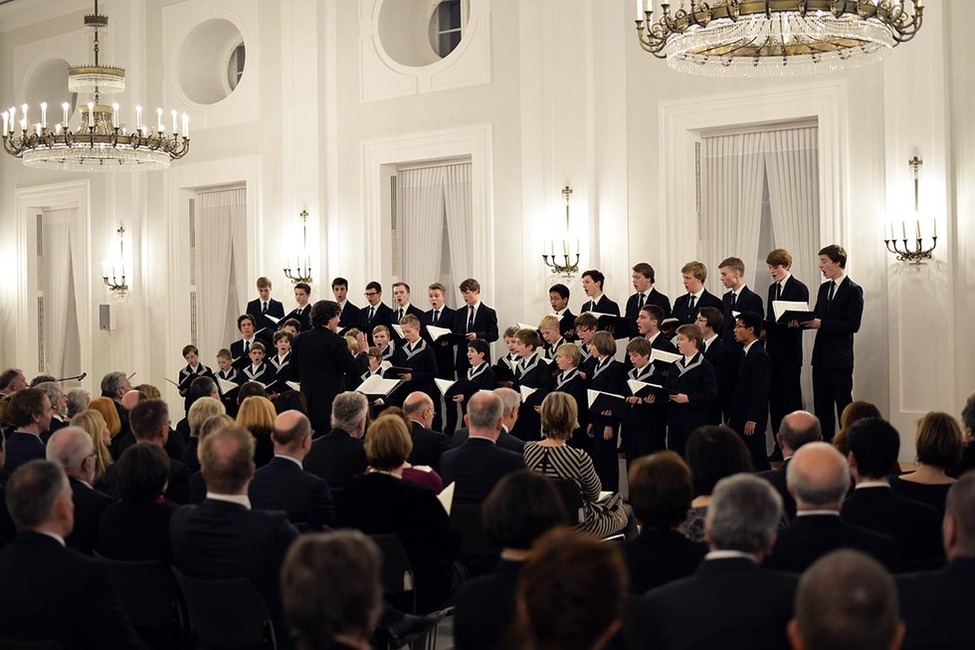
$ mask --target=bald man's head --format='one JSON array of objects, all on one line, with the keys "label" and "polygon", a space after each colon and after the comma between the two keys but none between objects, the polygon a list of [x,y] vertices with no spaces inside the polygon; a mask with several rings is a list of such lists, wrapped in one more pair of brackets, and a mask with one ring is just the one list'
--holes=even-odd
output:
[{"label": "bald man's head", "polygon": [[145,395],[139,391],[135,390],[130,390],[125,393],[120,401],[122,407],[126,412],[130,411],[140,402],[147,399]]},{"label": "bald man's head", "polygon": [[309,419],[302,412],[295,410],[289,410],[281,413],[274,419],[274,428],[272,434],[272,440],[274,444],[276,453],[284,452],[288,455],[297,456],[301,450],[306,450],[310,445],[312,431]]},{"label": "bald man's head", "polygon": [[478,391],[470,399],[468,405],[468,411],[465,417],[471,434],[490,437],[495,440],[501,429],[504,405],[500,397],[493,392],[483,391]]},{"label": "bald man's head", "polygon": [[416,391],[409,394],[404,401],[403,406],[403,410],[407,417],[422,423],[424,427],[429,428],[432,423],[434,415],[434,407],[432,399],[423,392]]},{"label": "bald man's head", "polygon": [[812,442],[801,447],[795,454],[787,467],[787,481],[788,489],[795,499],[799,510],[822,509],[838,510],[850,484],[850,475],[847,461],[840,452],[826,442]]},{"label": "bald man's head", "polygon": [[202,443],[200,455],[201,461],[201,472],[206,484],[208,491],[219,494],[246,494],[248,485],[254,473],[254,458],[255,442],[253,437],[247,429],[237,425],[231,425],[218,430],[206,436]]},{"label": "bald man's head", "polygon": [[799,410],[786,415],[781,421],[779,431],[779,443],[784,455],[787,457],[793,454],[806,443],[822,441],[821,427],[819,419],[807,411]]},{"label": "bald man's head", "polygon": [[46,446],[46,459],[62,466],[70,477],[78,478],[91,484],[95,469],[94,455],[94,444],[92,438],[84,429],[74,426],[69,426],[56,431],[51,437]]}]

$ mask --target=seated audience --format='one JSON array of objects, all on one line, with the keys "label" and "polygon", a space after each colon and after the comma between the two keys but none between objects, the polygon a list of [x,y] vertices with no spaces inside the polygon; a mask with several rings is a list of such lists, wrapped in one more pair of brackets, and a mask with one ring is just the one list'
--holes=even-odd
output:
[{"label": "seated audience", "polygon": [[416,391],[408,394],[403,403],[403,410],[411,422],[410,434],[413,445],[412,451],[408,459],[409,463],[414,466],[427,466],[439,473],[440,467],[440,457],[449,447],[449,440],[444,434],[430,429],[435,414],[433,400],[423,392]]},{"label": "seated audience", "polygon": [[65,548],[65,540],[71,533],[73,521],[72,491],[67,476],[58,464],[42,460],[34,460],[22,465],[10,478],[6,486],[6,503],[19,532],[15,540],[0,552],[0,645],[7,647],[31,647],[27,643],[51,642],[63,650],[140,649],[144,647],[132,627],[107,567],[101,563]]},{"label": "seated audience", "polygon": [[146,399],[162,399],[162,395],[160,391],[156,386],[149,384],[141,384],[134,387],[133,389],[143,394]]},{"label": "seated audience", "polygon": [[[438,494],[443,490],[444,484],[439,474],[429,466],[425,465],[412,466],[409,462],[405,462],[403,469],[403,479],[416,484],[426,487]],[[388,407],[383,410],[381,414],[390,415],[394,415],[402,419],[408,430],[411,430],[413,422],[400,407]],[[366,471],[373,471],[370,467]]]},{"label": "seated audience", "polygon": [[515,596],[518,576],[536,540],[551,529],[568,521],[568,516],[557,490],[549,480],[529,470],[518,470],[503,477],[487,497],[482,508],[482,521],[490,541],[501,549],[500,561],[494,573],[467,581],[461,586],[455,602],[454,631],[455,650],[492,650],[510,647],[515,641],[511,625],[515,617]]},{"label": "seated audience", "polygon": [[189,411],[196,402],[204,398],[209,398],[217,401],[221,401],[220,391],[215,380],[212,375],[195,377],[189,385],[184,402],[187,415],[177,423],[175,430],[184,446],[188,445],[191,439],[192,434],[188,416]]},{"label": "seated audience", "polygon": [[453,560],[459,548],[459,538],[451,528],[447,514],[432,490],[403,480],[403,468],[412,448],[412,442],[405,424],[399,416],[384,414],[369,426],[366,436],[365,452],[373,471],[365,475],[354,477],[346,487],[338,505],[338,526],[356,528],[367,534],[393,534],[399,538],[411,562],[414,574],[418,611],[429,612],[441,605],[452,590]]},{"label": "seated audience", "polygon": [[286,411],[276,417],[271,437],[274,447],[274,456],[267,465],[257,470],[249,488],[249,496],[253,507],[257,509],[286,511],[289,519],[299,530],[320,531],[326,526],[333,526],[335,519],[334,505],[328,483],[314,474],[303,469],[302,462],[311,447],[311,426],[308,417],[296,411]]},{"label": "seated audience", "polygon": [[70,426],[56,431],[49,441],[46,450],[47,460],[57,463],[64,469],[71,487],[74,510],[74,524],[71,533],[66,540],[67,545],[89,555],[92,553],[97,534],[100,517],[107,506],[113,502],[112,498],[92,487],[95,468],[94,446],[91,437],[82,428]]},{"label": "seated audience", "polygon": [[967,397],[966,402],[961,412],[961,420],[964,433],[964,446],[961,460],[947,473],[956,479],[970,469],[975,469],[975,391]]},{"label": "seated audience", "polygon": [[949,565],[936,571],[898,575],[896,580],[900,597],[900,611],[906,626],[905,648],[916,650],[931,648],[963,650],[972,647],[972,631],[967,619],[975,594],[975,473],[968,472],[949,488],[943,525],[944,546]]},{"label": "seated audience", "polygon": [[89,408],[89,403],[91,400],[91,393],[87,389],[77,388],[68,392],[66,396],[67,408],[67,415],[69,419]]},{"label": "seated audience", "polygon": [[[581,512],[578,520],[581,527],[587,532],[600,537],[606,537],[620,532],[626,527],[628,518],[619,495],[614,494],[605,499],[599,499],[602,486],[589,455],[580,450],[567,446],[566,442],[578,425],[577,407],[574,399],[566,393],[555,392],[547,394],[541,404],[541,423],[544,440],[526,442],[523,452],[526,466],[532,470],[554,479],[570,482],[561,485],[573,487],[574,502],[581,497]],[[567,503],[567,508],[578,507],[578,503]]]},{"label": "seated audience", "polygon": [[281,579],[284,614],[298,650],[349,649],[368,648],[372,631],[376,626],[382,609],[381,554],[374,542],[357,531],[339,531],[325,534],[305,535],[292,545],[285,558]]},{"label": "seated audience", "polygon": [[[521,403],[521,397],[518,392],[510,388],[501,387],[493,390],[501,399],[503,404],[502,421],[502,429],[497,439],[497,446],[503,449],[507,449],[522,454],[525,442],[510,433],[517,419]],[[450,438],[450,449],[459,447],[467,440],[468,434],[467,426],[456,430]]]},{"label": "seated audience", "polygon": [[169,473],[170,458],[161,447],[143,441],[127,449],[118,460],[116,469],[119,500],[106,508],[100,519],[95,549],[101,555],[108,558],[125,561],[160,561],[168,563],[172,560],[168,533],[170,519],[177,506],[164,498],[164,492]]},{"label": "seated audience", "polygon": [[[783,456],[783,464],[778,468],[758,473],[759,476],[769,481],[778,492],[783,499],[784,513],[788,521],[794,518],[796,513],[796,506],[795,501],[787,489],[786,475],[788,466],[795,452],[805,444],[822,440],[821,424],[818,418],[809,412],[800,410],[789,414],[782,418],[776,439],[778,448]],[[834,447],[839,439],[839,434],[833,441]]]},{"label": "seated audience", "polygon": [[[197,433],[198,444],[196,452],[198,466],[202,461],[202,452],[201,447],[202,443],[208,435],[227,426],[236,425],[235,421],[229,415],[223,414],[210,417],[204,420]],[[206,487],[201,470],[198,470],[190,476],[189,485],[189,502],[197,504],[202,502],[206,496]]]},{"label": "seated audience", "polygon": [[856,400],[847,405],[843,410],[840,416],[840,424],[841,428],[831,442],[841,453],[845,458],[849,452],[847,437],[849,429],[853,424],[862,419],[871,418],[881,418],[883,417],[879,410],[874,404],[864,401]]},{"label": "seated audience", "polygon": [[52,379],[47,381],[40,382],[33,386],[47,395],[51,406],[51,420],[47,431],[41,434],[42,441],[46,443],[54,432],[69,425],[66,416],[67,410],[66,397],[64,391],[58,383]]},{"label": "seated audience", "polygon": [[740,437],[728,427],[708,425],[694,429],[687,441],[685,454],[692,474],[695,496],[685,519],[677,529],[692,542],[704,543],[704,523],[712,492],[717,482],[723,478],[742,472],[751,472],[753,468],[749,451]]},{"label": "seated audience", "polygon": [[663,451],[634,459],[629,472],[629,497],[640,526],[640,534],[634,539],[626,542],[623,547],[629,571],[631,594],[642,594],[650,589],[692,574],[707,552],[706,545],[689,540],[676,529],[684,521],[692,500],[693,486],[691,471],[683,459],[673,451]]},{"label": "seated audience", "polygon": [[793,613],[793,596],[797,581],[795,576],[763,569],[760,565],[775,543],[777,526],[782,514],[781,498],[767,482],[753,475],[740,474],[720,480],[715,487],[705,520],[705,532],[710,550],[693,575],[651,590],[644,596],[633,599],[627,609],[624,631],[629,647],[668,650],[678,648],[729,648],[772,649],[789,647],[784,630]]},{"label": "seated audience", "polygon": [[[122,427],[121,419],[113,401],[106,397],[96,397],[89,402],[88,409],[95,410],[101,414],[107,425],[114,445],[121,433]],[[113,445],[108,446],[113,452],[113,459],[122,453],[115,454]]]},{"label": "seated audience", "polygon": [[898,547],[900,558],[899,566],[906,570],[940,567],[944,562],[941,533],[941,519],[932,507],[897,495],[890,487],[889,476],[898,456],[900,444],[900,436],[894,427],[882,419],[868,418],[855,423],[848,429],[849,465],[856,484],[854,491],[844,502],[841,513],[843,519],[853,524],[893,537]]},{"label": "seated audience", "polygon": [[[5,499],[5,491],[3,485],[0,483],[0,547],[2,547],[15,537],[16,530],[8,510]],[[6,442],[6,437],[0,432],[0,468],[1,470],[5,462]],[[0,399],[6,399],[5,397]]]},{"label": "seated audience", "polygon": [[0,473],[0,483],[4,483],[19,466],[32,460],[45,458],[45,446],[40,436],[48,430],[51,419],[51,405],[48,397],[44,392],[35,388],[25,388],[14,393],[9,399],[8,416],[14,429],[8,436],[6,448],[6,462]]},{"label": "seated audience", "polygon": [[214,416],[226,414],[226,408],[223,402],[217,399],[195,399],[190,407],[185,420],[187,424],[188,438],[181,459],[191,472],[199,471],[200,465],[198,454],[198,449],[200,441],[199,432],[203,422]]},{"label": "seated audience", "polygon": [[897,589],[891,576],[872,558],[852,550],[839,550],[826,555],[811,566],[800,579],[795,600],[795,616],[788,624],[788,634],[793,650],[898,650],[904,637],[905,625],[899,618]]},{"label": "seated audience", "polygon": [[88,409],[72,417],[70,421],[71,426],[79,427],[86,431],[93,441],[95,457],[95,471],[93,485],[97,487],[104,478],[108,467],[113,462],[109,449],[112,441],[108,426],[100,412],[92,409]]},{"label": "seated audience", "polygon": [[262,467],[270,461],[274,454],[273,443],[271,439],[276,413],[274,405],[268,398],[261,396],[254,396],[243,399],[235,422],[249,431],[255,439],[255,463],[257,467]]},{"label": "seated audience", "polygon": [[918,423],[916,435],[917,465],[916,470],[891,478],[891,487],[901,496],[928,504],[935,508],[942,517],[945,511],[945,500],[948,490],[955,479],[947,475],[947,470],[957,464],[961,458],[963,442],[961,430],[957,420],[949,414],[941,412],[928,412]]},{"label": "seated audience", "polygon": [[345,488],[353,476],[363,473],[368,465],[365,453],[363,438],[367,422],[369,405],[366,397],[359,393],[349,391],[338,394],[332,403],[331,420],[331,432],[315,440],[304,462],[305,469],[326,480],[332,490]]},{"label": "seated audience", "polygon": [[891,570],[896,568],[897,551],[893,538],[848,523],[840,518],[840,509],[850,484],[850,474],[847,460],[830,443],[814,442],[805,445],[795,453],[787,472],[788,489],[797,502],[797,516],[789,525],[780,530],[773,552],[765,562],[768,567],[800,574],[819,558],[834,550],[847,547],[867,553]]},{"label": "seated audience", "polygon": [[558,528],[541,537],[535,545],[518,578],[517,607],[520,626],[525,638],[525,647],[537,650],[598,650],[606,647],[622,626],[623,606],[628,589],[626,569],[621,553],[616,545],[603,543],[577,530]]}]

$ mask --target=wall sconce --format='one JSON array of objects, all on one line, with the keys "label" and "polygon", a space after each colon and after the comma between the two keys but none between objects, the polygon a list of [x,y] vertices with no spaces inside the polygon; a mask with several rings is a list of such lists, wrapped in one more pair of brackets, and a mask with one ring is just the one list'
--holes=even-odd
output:
[{"label": "wall sconce", "polygon": [[[573,277],[578,272],[580,259],[579,240],[575,239],[573,247],[569,239],[570,225],[569,200],[573,190],[567,185],[561,190],[565,201],[565,238],[558,242],[551,240],[549,252],[545,253],[543,248],[543,262],[551,269],[552,273],[567,278]],[[555,253],[559,248],[563,252],[559,254]],[[574,249],[574,253],[569,252]],[[560,257],[562,261],[557,261]]]},{"label": "wall sconce", "polygon": [[[928,249],[923,246],[921,223],[919,216],[919,171],[924,162],[915,155],[908,163],[912,171],[914,187],[914,208],[916,219],[915,237],[909,240],[906,221],[901,222],[901,240],[896,239],[895,227],[892,223],[885,226],[884,239],[885,245],[888,251],[895,254],[897,261],[907,262],[916,265],[922,264],[924,260],[932,259],[932,253],[937,244],[937,219],[933,219],[931,239],[931,244]],[[914,247],[910,248],[908,242],[914,240]],[[898,245],[899,240],[902,244]]]},{"label": "wall sconce", "polygon": [[299,216],[302,223],[302,234],[303,244],[300,253],[293,258],[289,257],[286,261],[286,265],[283,270],[285,275],[293,284],[304,283],[312,283],[312,278],[310,258],[307,251],[307,219],[309,215],[306,210],[302,210]]},{"label": "wall sconce", "polygon": [[118,297],[123,297],[129,289],[126,283],[126,273],[124,265],[124,226],[120,225],[116,232],[118,238],[119,254],[117,260],[102,262],[102,278],[104,283],[109,289],[114,294]]}]

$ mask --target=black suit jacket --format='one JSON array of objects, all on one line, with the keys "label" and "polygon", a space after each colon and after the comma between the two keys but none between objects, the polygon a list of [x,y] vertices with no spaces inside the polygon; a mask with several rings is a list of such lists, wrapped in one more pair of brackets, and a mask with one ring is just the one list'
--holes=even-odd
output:
[{"label": "black suit jacket", "polygon": [[722,296],[723,330],[721,336],[726,344],[741,347],[734,338],[734,329],[736,320],[732,312],[753,312],[760,316],[764,316],[764,306],[762,298],[745,285],[741,290],[736,305],[732,307],[733,291],[728,291]]},{"label": "black suit jacket", "polygon": [[[437,366],[437,377],[441,378],[450,379],[454,377],[455,357],[454,345],[450,342],[449,337],[445,337],[438,342],[433,340],[426,328],[433,324],[433,308],[423,313],[420,319],[425,339],[433,348]],[[436,326],[453,331],[456,318],[456,311],[444,305],[441,309]]]},{"label": "black suit jacket", "polygon": [[[261,303],[262,301],[258,298],[248,302],[245,313],[252,315],[255,319],[256,323],[256,329],[268,328],[272,332],[277,329],[277,325],[262,314]],[[283,303],[269,297],[267,314],[280,319],[284,317],[285,313]]]},{"label": "black suit jacket", "polygon": [[737,343],[733,346],[729,346],[719,337],[715,337],[705,350],[705,359],[713,366],[715,375],[718,394],[716,399],[710,406],[708,410],[708,424],[717,425],[723,423],[724,414],[731,414],[731,406],[735,396],[735,387],[742,355],[742,348]]},{"label": "black suit jacket", "polygon": [[603,294],[598,301],[588,300],[584,302],[579,313],[591,312],[605,314],[610,314],[619,316],[621,312],[618,304],[610,299],[606,294]]},{"label": "black suit jacket", "polygon": [[290,521],[298,528],[314,531],[321,531],[324,526],[333,526],[335,519],[334,504],[328,483],[318,476],[301,468],[294,462],[286,458],[274,457],[268,464],[257,470],[248,491],[253,508],[261,510],[281,510],[286,512]]},{"label": "black suit jacket", "polygon": [[[802,328],[788,328],[787,324],[779,324],[775,322],[773,303],[775,299],[776,283],[772,283],[769,287],[765,322],[764,326],[766,335],[765,345],[773,366],[801,366],[803,362],[802,333]],[[790,276],[786,282],[779,299],[783,301],[809,302],[809,291],[807,286],[801,282],[794,276]]]},{"label": "black suit jacket", "polygon": [[384,325],[390,329],[391,338],[395,340],[395,334],[392,330],[393,316],[393,310],[384,303],[380,302],[374,309],[373,319],[369,319],[369,312],[370,306],[368,303],[359,310],[355,326],[365,333],[370,344],[373,345],[372,330],[379,325]]},{"label": "black suit jacket", "polygon": [[836,289],[834,297],[831,303],[827,300],[830,282],[826,282],[820,285],[817,301],[814,310],[817,318],[821,319],[820,327],[816,333],[811,365],[827,368],[854,368],[853,338],[860,327],[864,304],[863,289],[847,276]]},{"label": "black suit jacket", "polygon": [[[475,312],[473,325],[472,329],[468,330],[469,311],[470,307],[466,304],[455,311],[453,333],[464,334],[473,331],[478,339],[482,339],[489,343],[497,341],[499,337],[498,320],[496,311],[480,302]],[[471,366],[467,357],[467,345],[458,345],[457,350],[455,367],[459,372]]]},{"label": "black suit jacket", "polygon": [[906,574],[895,576],[900,602],[900,613],[906,628],[906,633],[902,647],[906,650],[966,650],[972,647],[972,630],[967,618],[970,614],[971,604],[975,598],[975,557],[960,557],[951,561],[947,567],[936,571]]},{"label": "black suit jacket", "polygon": [[572,313],[567,307],[560,317],[559,324],[560,335],[570,341],[575,340],[574,332],[576,315]]},{"label": "black suit jacket", "polygon": [[659,530],[645,527],[637,537],[623,544],[623,549],[629,570],[631,593],[641,595],[652,589],[693,574],[709,549],[704,545],[690,540],[675,530]]},{"label": "black suit jacket", "polygon": [[721,299],[704,289],[699,301],[698,299],[693,310],[689,310],[690,293],[686,293],[678,297],[674,303],[673,316],[679,320],[680,324],[693,324],[700,309],[704,307],[713,307],[723,311],[723,304]]},{"label": "black suit jacket", "polygon": [[[190,502],[190,493],[189,486],[191,473],[188,467],[179,460],[171,459],[167,487],[165,493],[166,498],[178,504],[185,504]],[[108,467],[102,480],[98,485],[99,489],[114,499],[121,498],[118,489],[116,464]]]},{"label": "black suit jacket", "polygon": [[766,567],[801,574],[816,560],[832,551],[842,548],[851,548],[868,554],[893,572],[897,569],[897,550],[893,538],[853,525],[833,514],[797,516],[786,528],[780,529],[772,554],[765,561]]},{"label": "black suit jacket", "polygon": [[299,309],[297,306],[284,317],[281,322],[291,318],[298,320],[301,325],[300,330],[304,331],[310,328],[310,321],[311,303],[309,302],[299,313]]},{"label": "black suit jacket", "polygon": [[786,459],[781,467],[774,469],[757,473],[758,476],[770,482],[782,498],[784,511],[790,521],[795,518],[797,505],[791,494],[788,492],[787,485],[786,475],[788,463],[791,461],[791,457]]},{"label": "black suit jacket", "polygon": [[799,577],[761,569],[749,558],[703,560],[694,575],[652,590],[642,597],[630,599],[624,615],[624,632],[629,647],[668,650],[682,648],[746,648],[750,650],[787,649],[786,626],[793,613],[793,597]]},{"label": "black suit jacket", "polygon": [[69,481],[72,491],[72,499],[74,506],[74,527],[65,541],[67,545],[89,555],[92,554],[98,531],[100,518],[105,509],[113,503],[113,498],[87,485],[73,477],[69,477]]},{"label": "black suit jacket", "polygon": [[331,488],[344,489],[353,477],[366,471],[368,463],[364,450],[364,443],[362,439],[354,438],[342,429],[332,429],[328,434],[315,440],[309,453],[303,462],[305,470],[314,474],[325,480]]},{"label": "black suit jacket", "polygon": [[[422,326],[423,311],[411,303],[403,315],[413,315],[419,320],[421,320],[421,328]],[[401,316],[399,315],[400,307],[394,303],[390,307],[392,313],[391,320],[392,324],[399,324],[401,320]],[[404,337],[400,337],[391,327],[391,338],[397,342],[397,347],[400,347],[405,341]]]},{"label": "black suit jacket", "polygon": [[506,560],[501,560],[495,572],[464,582],[456,596],[454,619],[454,642],[457,650],[499,650],[516,646],[514,640],[509,638],[509,629],[515,617],[515,600],[518,576],[523,563]]},{"label": "black suit jacket", "polygon": [[31,460],[45,459],[45,445],[37,435],[21,431],[14,431],[9,437],[6,443],[6,461],[0,472],[0,483],[6,483],[12,473],[21,465]]},{"label": "black suit jacket", "polygon": [[[498,448],[512,451],[520,455],[522,454],[525,442],[512,435],[503,427],[496,442]],[[469,438],[469,430],[466,426],[458,429],[451,435],[449,445],[451,450],[458,448],[464,444]]]},{"label": "black suit jacket", "polygon": [[[713,367],[705,358],[700,364],[695,365],[696,361],[692,362],[692,367],[681,373],[678,367],[679,361],[671,364],[666,384],[668,388],[687,395],[689,399],[688,403],[681,404],[671,401],[668,406],[668,427],[687,434],[697,427],[706,424],[708,409],[717,398],[717,384]],[[704,356],[699,353],[697,358]]]},{"label": "black suit jacket", "polygon": [[941,528],[941,518],[936,510],[930,506],[897,495],[890,487],[856,488],[844,502],[841,513],[842,518],[852,524],[893,537],[900,552],[900,565],[906,570],[920,570],[940,567],[944,562]]},{"label": "black suit jacket", "polygon": [[511,472],[526,468],[523,458],[519,453],[498,447],[494,442],[483,438],[469,438],[464,444],[457,448],[445,451],[441,458],[441,475],[445,485],[455,482],[454,498],[455,502],[481,504],[500,479]]},{"label": "black suit jacket", "polygon": [[54,539],[41,533],[23,532],[0,552],[0,639],[56,641],[63,650],[93,650],[105,648],[135,649],[144,647],[132,627],[108,569],[104,564],[63,547]]},{"label": "black suit jacket", "polygon": [[429,466],[439,473],[441,455],[449,448],[449,439],[442,433],[430,430],[413,420],[411,428],[411,436],[413,443],[413,448],[407,460],[412,465],[425,465]]},{"label": "black suit jacket", "polygon": [[178,506],[170,501],[135,504],[122,501],[117,501],[106,508],[102,514],[99,524],[95,550],[104,557],[125,561],[161,561],[169,565],[172,559],[169,540],[169,521]]},{"label": "black suit jacket", "polygon": [[744,427],[747,421],[757,422],[754,435],[759,436],[764,440],[769,411],[770,363],[768,355],[760,343],[756,341],[741,360],[736,380],[736,387],[731,407],[730,428],[743,435]]},{"label": "black suit jacket", "polygon": [[[629,296],[625,308],[624,315],[628,322],[629,330],[626,334],[631,338],[639,336],[639,331],[636,322],[640,309],[639,303],[640,293],[638,292]],[[669,298],[652,287],[644,304],[647,305],[657,305],[664,313],[664,318],[670,317],[671,311],[671,306]]]},{"label": "black suit jacket", "polygon": [[292,376],[296,376],[301,386],[301,392],[306,396],[308,405],[308,415],[314,430],[323,430],[327,428],[331,413],[332,402],[337,395],[345,389],[345,374],[357,374],[358,368],[344,338],[326,327],[317,327],[300,334],[293,342],[291,368]]},{"label": "black suit jacket", "polygon": [[342,308],[339,324],[339,328],[343,329],[357,325],[361,309],[347,300],[345,305]]}]

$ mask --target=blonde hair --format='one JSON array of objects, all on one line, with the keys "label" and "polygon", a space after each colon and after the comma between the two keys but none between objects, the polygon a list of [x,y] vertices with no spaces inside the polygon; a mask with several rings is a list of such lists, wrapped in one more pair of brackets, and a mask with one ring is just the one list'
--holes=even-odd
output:
[{"label": "blonde hair", "polygon": [[547,315],[540,320],[538,328],[540,330],[558,330],[560,326],[560,321],[558,317],[551,315]]},{"label": "blonde hair", "polygon": [[273,403],[264,396],[252,396],[244,399],[239,408],[236,423],[245,428],[254,435],[269,435],[273,429],[273,425],[276,413]]},{"label": "blonde hair", "polygon": [[93,399],[89,402],[88,409],[98,411],[103,417],[109,429],[110,436],[114,438],[121,432],[121,421],[117,412],[114,401],[106,397],[98,397]]},{"label": "blonde hair", "polygon": [[141,384],[133,388],[133,389],[142,393],[149,399],[161,399],[162,397],[160,390],[156,386],[149,384]]},{"label": "blonde hair", "polygon": [[366,433],[365,450],[368,461],[373,468],[382,471],[394,470],[402,466],[413,449],[412,440],[404,420],[399,415],[382,415],[370,425]]},{"label": "blonde hair", "polygon": [[87,432],[93,441],[96,459],[94,482],[99,482],[105,475],[107,468],[113,461],[109,451],[102,439],[102,430],[107,427],[105,419],[99,411],[92,409],[88,409],[75,415],[70,421],[70,425],[79,427]]},{"label": "blonde hair", "polygon": [[574,430],[579,427],[578,418],[578,409],[575,399],[566,393],[556,391],[548,394],[544,399],[541,405],[541,418],[542,430],[546,437],[555,440],[565,440],[571,437]]},{"label": "blonde hair", "polygon": [[197,458],[202,464],[202,444],[206,437],[211,434],[228,426],[234,426],[235,422],[232,418],[225,414],[221,414],[210,417],[203,422],[197,432],[198,441],[197,452]]},{"label": "blonde hair", "polygon": [[195,401],[191,406],[187,414],[187,422],[189,426],[190,435],[194,437],[198,436],[198,431],[204,422],[209,418],[226,413],[226,407],[220,400],[211,398],[202,398]]}]

